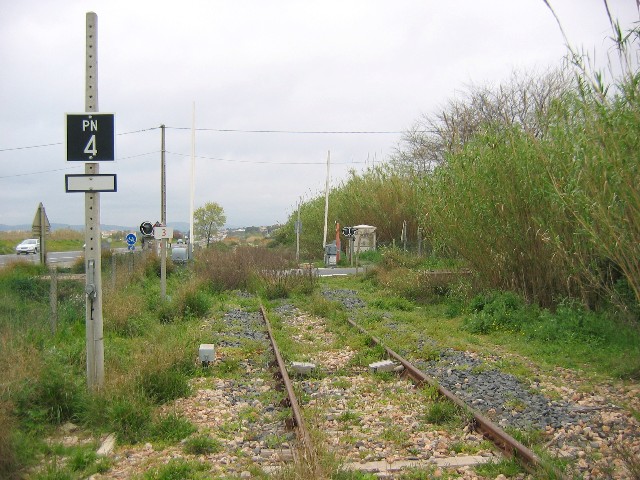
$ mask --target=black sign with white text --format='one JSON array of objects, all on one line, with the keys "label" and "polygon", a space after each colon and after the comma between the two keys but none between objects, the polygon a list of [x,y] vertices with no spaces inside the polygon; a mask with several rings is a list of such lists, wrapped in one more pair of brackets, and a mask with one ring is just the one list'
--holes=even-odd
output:
[{"label": "black sign with white text", "polygon": [[90,113],[66,114],[66,145],[67,161],[97,162],[102,161],[115,161],[115,115],[111,113]]}]

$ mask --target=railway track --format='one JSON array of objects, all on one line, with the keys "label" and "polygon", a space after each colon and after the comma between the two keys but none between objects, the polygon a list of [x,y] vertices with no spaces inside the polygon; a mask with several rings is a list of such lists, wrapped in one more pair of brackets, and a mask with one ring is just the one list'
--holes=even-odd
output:
[{"label": "railway track", "polygon": [[[281,354],[265,309],[260,307],[275,355],[280,377],[290,405],[299,445],[303,454],[302,462],[314,462],[316,452],[330,449],[337,457],[346,460],[342,468],[374,473],[385,478],[395,478],[410,469],[436,470],[449,467],[464,468],[500,459],[494,449],[489,449],[483,439],[489,439],[504,455],[516,458],[528,471],[550,470],[536,454],[508,434],[504,430],[410,363],[350,319],[349,324],[376,349],[395,362],[395,371],[403,374],[388,373],[379,378],[362,366],[356,367],[352,361],[359,353],[348,348],[341,353],[330,348],[334,339],[318,320],[300,313],[289,317],[288,333],[294,341],[303,344],[325,344],[328,348],[307,348],[311,355],[302,355],[304,360],[319,359],[321,372],[312,372],[310,378],[294,374],[293,379]],[[429,405],[442,405],[432,392],[437,393],[455,406],[461,420],[443,423],[457,423],[460,432],[453,432],[450,424],[445,427],[438,423],[429,425],[419,419],[429,418]],[[312,428],[322,431],[324,438],[319,441],[325,445],[314,445],[301,405],[312,412],[306,416],[313,419]],[[438,450],[439,436],[447,436],[446,445],[455,445],[460,454],[453,457],[446,447]],[[379,422],[362,422],[364,416],[379,418]],[[296,391],[306,399],[299,401]],[[553,472],[556,478],[562,478],[558,472]],[[420,429],[436,431],[426,433]],[[472,432],[470,426],[480,434]]]},{"label": "railway track", "polygon": [[[151,466],[166,464],[167,460],[195,469],[205,468],[210,478],[275,478],[280,480],[338,478],[430,478],[495,479],[499,474],[486,472],[484,463],[499,462],[509,455],[538,473],[517,473],[508,478],[563,478],[556,472],[550,472],[536,455],[504,432],[504,411],[489,418],[475,408],[476,403],[468,398],[488,398],[485,391],[465,399],[460,384],[467,382],[462,374],[488,373],[474,363],[450,367],[434,366],[409,343],[424,340],[420,335],[411,338],[412,329],[389,314],[366,324],[377,330],[374,336],[353,322],[365,323],[371,312],[354,294],[338,299],[350,306],[340,318],[310,315],[289,304],[278,304],[267,311],[255,299],[240,294],[229,299],[224,311],[202,322],[203,336],[216,345],[216,360],[192,381],[192,394],[160,407],[159,415],[175,415],[194,424],[197,431],[181,444],[164,446],[145,444],[126,446],[112,454],[112,469],[95,480],[137,478]],[[580,427],[588,444],[563,445],[579,452],[596,444],[595,425],[587,419],[572,429],[563,427],[549,433],[545,440],[551,452]],[[185,447],[194,439],[213,440],[215,450],[190,454]],[[389,357],[401,371],[373,372],[369,364]],[[297,374],[291,366],[294,361],[315,363],[317,367],[307,374]],[[622,432],[618,425],[619,411],[606,412],[608,429]],[[390,345],[406,347],[401,356],[383,346],[377,336]],[[436,373],[438,367],[451,370],[443,376]],[[506,383],[503,376],[489,386],[495,389],[495,383]],[[456,357],[464,357],[464,352],[455,352]],[[605,478],[597,475],[585,478]],[[343,321],[347,316],[353,323]]]}]

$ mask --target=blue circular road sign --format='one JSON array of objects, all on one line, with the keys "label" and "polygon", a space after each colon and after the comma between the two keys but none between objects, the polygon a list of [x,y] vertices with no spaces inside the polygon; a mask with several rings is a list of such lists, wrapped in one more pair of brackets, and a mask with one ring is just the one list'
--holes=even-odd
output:
[{"label": "blue circular road sign", "polygon": [[137,239],[136,235],[133,233],[129,233],[126,237],[126,241],[128,245],[132,245],[136,243]]}]

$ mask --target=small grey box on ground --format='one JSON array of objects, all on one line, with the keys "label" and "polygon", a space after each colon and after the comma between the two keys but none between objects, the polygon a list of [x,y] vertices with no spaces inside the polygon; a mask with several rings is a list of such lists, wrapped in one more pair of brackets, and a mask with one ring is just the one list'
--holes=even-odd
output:
[{"label": "small grey box on ground", "polygon": [[307,374],[311,372],[316,366],[315,364],[306,362],[292,362],[291,366],[293,371],[299,374]]},{"label": "small grey box on ground", "polygon": [[396,367],[395,363],[389,360],[382,360],[384,361],[375,362],[368,365],[372,373],[381,372],[387,372],[394,371]]},{"label": "small grey box on ground", "polygon": [[208,364],[215,361],[215,344],[200,344],[199,351],[199,360],[203,366],[208,366]]}]

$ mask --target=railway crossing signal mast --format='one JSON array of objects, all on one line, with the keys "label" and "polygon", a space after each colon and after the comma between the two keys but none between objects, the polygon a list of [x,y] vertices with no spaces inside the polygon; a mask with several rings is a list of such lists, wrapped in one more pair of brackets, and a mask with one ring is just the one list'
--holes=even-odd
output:
[{"label": "railway crossing signal mast", "polygon": [[114,114],[98,114],[97,14],[89,11],[86,15],[86,65],[85,88],[85,112],[80,114],[67,114],[66,123],[66,139],[67,161],[85,161],[85,175],[65,175],[66,192],[85,192],[85,266],[87,369],[87,385],[92,390],[100,389],[104,383],[104,357],[102,303],[101,248],[100,203],[100,192],[117,192],[116,175],[100,174],[98,161],[115,161],[115,139]]}]

